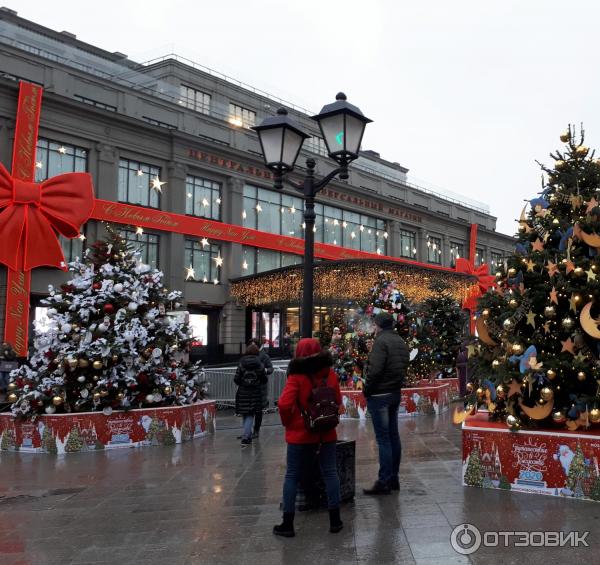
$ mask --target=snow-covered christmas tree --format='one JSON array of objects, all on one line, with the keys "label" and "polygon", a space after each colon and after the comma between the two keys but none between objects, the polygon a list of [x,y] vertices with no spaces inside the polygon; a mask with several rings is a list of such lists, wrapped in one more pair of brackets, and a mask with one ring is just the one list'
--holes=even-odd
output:
[{"label": "snow-covered christmas tree", "polygon": [[150,407],[189,404],[201,398],[203,391],[203,373],[199,364],[189,364],[190,328],[181,317],[169,314],[170,310],[180,308],[181,292],[167,290],[162,283],[163,273],[140,262],[139,255],[110,225],[108,238],[91,246],[84,263],[78,260],[68,265],[75,277],[59,289],[49,288],[50,296],[44,300],[50,325],[46,332],[36,328],[34,353],[29,362],[10,375],[14,383],[12,411],[16,416],[33,416],[40,413],[91,411]]}]

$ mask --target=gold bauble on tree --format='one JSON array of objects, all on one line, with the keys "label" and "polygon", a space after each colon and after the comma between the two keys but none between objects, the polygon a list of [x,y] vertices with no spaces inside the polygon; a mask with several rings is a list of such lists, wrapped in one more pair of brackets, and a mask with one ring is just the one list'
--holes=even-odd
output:
[{"label": "gold bauble on tree", "polygon": [[512,352],[517,355],[521,354],[523,351],[523,347],[521,344],[517,343],[516,343],[512,345]]},{"label": "gold bauble on tree", "polygon": [[586,373],[582,371],[580,371],[577,373],[577,377],[579,381],[585,381],[586,379]]},{"label": "gold bauble on tree", "polygon": [[564,423],[566,420],[564,413],[559,410],[560,411],[555,411],[552,415],[553,421],[558,424]]},{"label": "gold bauble on tree", "polygon": [[11,403],[13,403],[17,401],[17,395],[13,392],[8,395],[7,400]]},{"label": "gold bauble on tree", "polygon": [[172,391],[171,387],[170,386],[166,386],[164,389],[164,394],[166,395],[170,395]]},{"label": "gold bauble on tree", "polygon": [[495,275],[497,279],[501,279],[503,276],[502,272],[498,271],[495,274]]},{"label": "gold bauble on tree", "polygon": [[112,360],[115,364],[117,362],[119,358],[117,354],[113,354],[112,356]]},{"label": "gold bauble on tree", "polygon": [[490,314],[490,310],[486,308],[482,312],[482,316],[485,320],[486,319],[488,318]]},{"label": "gold bauble on tree", "polygon": [[508,276],[513,277],[515,276],[517,272],[515,268],[512,267],[508,269]]},{"label": "gold bauble on tree", "polygon": [[541,397],[544,401],[548,401],[552,399],[553,397],[553,390],[549,387],[543,387],[540,392]]},{"label": "gold bauble on tree", "polygon": [[573,271],[573,275],[576,277],[582,277],[585,272],[583,268],[581,267],[576,267]]},{"label": "gold bauble on tree", "polygon": [[494,359],[492,362],[492,367],[495,369],[499,367],[500,365],[500,361],[498,359]]},{"label": "gold bauble on tree", "polygon": [[565,167],[566,166],[566,162],[563,160],[557,160],[555,163],[555,168],[557,169],[561,169]]},{"label": "gold bauble on tree", "polygon": [[520,421],[516,416],[509,414],[506,418],[506,424],[511,430],[512,431],[518,431],[520,428]]},{"label": "gold bauble on tree", "polygon": [[561,142],[565,143],[569,141],[570,139],[570,134],[568,130],[567,130],[560,135],[560,138]]},{"label": "gold bauble on tree", "polygon": [[589,150],[586,146],[580,145],[575,150],[576,155],[579,157],[584,157],[586,156]]},{"label": "gold bauble on tree", "polygon": [[8,391],[13,391],[17,389],[17,387],[16,383],[12,382],[10,383],[9,383],[7,387]]},{"label": "gold bauble on tree", "polygon": [[503,328],[508,331],[512,330],[514,327],[514,323],[511,318],[508,318],[504,320],[503,324]]},{"label": "gold bauble on tree", "polygon": [[52,398],[52,403],[56,406],[58,406],[62,404],[63,403],[63,399],[62,396],[57,395]]},{"label": "gold bauble on tree", "polygon": [[467,383],[466,388],[467,392],[471,393],[472,392],[474,387],[472,383]]},{"label": "gold bauble on tree", "polygon": [[102,361],[100,360],[95,360],[93,363],[93,367],[95,370],[99,370],[102,369],[103,365]]},{"label": "gold bauble on tree", "polygon": [[95,392],[93,395],[93,399],[96,401],[100,400],[101,396],[102,395],[98,392]]},{"label": "gold bauble on tree", "polygon": [[78,363],[80,368],[87,368],[89,365],[89,361],[86,359],[85,358],[81,358]]},{"label": "gold bauble on tree", "polygon": [[480,386],[476,391],[476,395],[479,397],[483,396],[483,390]]},{"label": "gold bauble on tree", "polygon": [[596,408],[593,408],[589,413],[589,418],[592,423],[596,423],[600,422],[600,409]]},{"label": "gold bauble on tree", "polygon": [[552,369],[548,369],[546,373],[547,377],[551,380],[553,380],[557,375],[556,371],[555,371]]},{"label": "gold bauble on tree", "polygon": [[546,306],[544,309],[544,314],[546,318],[554,318],[556,314],[556,311],[554,307],[554,306],[549,305],[551,306]]},{"label": "gold bauble on tree", "polygon": [[71,357],[67,359],[67,363],[69,367],[69,368],[74,369],[78,366],[79,362],[80,361],[76,358]]}]

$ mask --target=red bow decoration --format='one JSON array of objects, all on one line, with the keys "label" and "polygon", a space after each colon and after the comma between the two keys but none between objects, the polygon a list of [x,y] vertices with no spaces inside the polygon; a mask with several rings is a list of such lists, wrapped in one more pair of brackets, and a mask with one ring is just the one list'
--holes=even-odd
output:
[{"label": "red bow decoration", "polygon": [[14,271],[18,269],[19,254],[23,253],[23,270],[27,271],[40,266],[51,266],[66,270],[64,256],[56,231],[68,238],[77,237],[82,224],[88,220],[94,207],[94,196],[91,176],[87,173],[69,173],[56,176],[41,183],[27,182],[13,178],[2,164],[0,164],[0,209],[4,209],[0,213],[0,263],[4,264]]},{"label": "red bow decoration", "polygon": [[478,280],[479,288],[481,294],[485,293],[495,282],[495,277],[489,274],[488,265],[483,264],[475,269],[473,265],[470,261],[459,257],[456,261],[456,271],[470,275],[476,276]]}]

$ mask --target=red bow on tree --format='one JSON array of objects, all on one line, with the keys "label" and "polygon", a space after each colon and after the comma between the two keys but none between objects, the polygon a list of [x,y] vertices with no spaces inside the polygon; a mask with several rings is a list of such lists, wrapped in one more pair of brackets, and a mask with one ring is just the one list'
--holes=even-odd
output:
[{"label": "red bow on tree", "polygon": [[2,164],[0,164],[0,231],[0,262],[13,270],[17,270],[19,254],[23,253],[23,270],[27,271],[40,266],[51,266],[66,270],[63,253],[56,231],[70,239],[79,235],[80,226],[88,220],[94,207],[94,196],[91,176],[87,173],[69,173],[56,176],[41,183],[27,182],[13,178]]},{"label": "red bow on tree", "polygon": [[478,280],[479,288],[481,294],[485,293],[490,287],[494,285],[495,277],[489,274],[488,265],[483,264],[475,269],[473,265],[470,261],[459,257],[456,261],[456,271],[470,275],[476,276]]}]

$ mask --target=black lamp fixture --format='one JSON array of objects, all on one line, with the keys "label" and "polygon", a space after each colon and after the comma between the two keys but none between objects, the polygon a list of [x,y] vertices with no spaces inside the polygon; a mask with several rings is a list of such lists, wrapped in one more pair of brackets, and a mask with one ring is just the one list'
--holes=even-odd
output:
[{"label": "black lamp fixture", "polygon": [[[287,180],[290,185],[303,194],[304,200],[304,237],[305,241],[302,313],[302,337],[312,337],[313,307],[314,234],[313,229],[315,222],[314,201],[318,192],[337,176],[342,179],[348,179],[348,165],[358,157],[361,143],[366,124],[372,121],[364,116],[360,109],[348,102],[344,93],[338,93],[335,102],[324,106],[319,114],[312,117],[319,125],[330,158],[335,161],[339,166],[319,181],[314,178],[315,161],[311,158],[306,160],[307,172],[301,184]],[[283,189],[283,176],[293,170],[304,140],[311,137],[307,134],[289,117],[286,108],[280,108],[275,117],[268,117],[259,125],[252,128],[257,132],[266,166],[274,175],[274,188]]]}]

